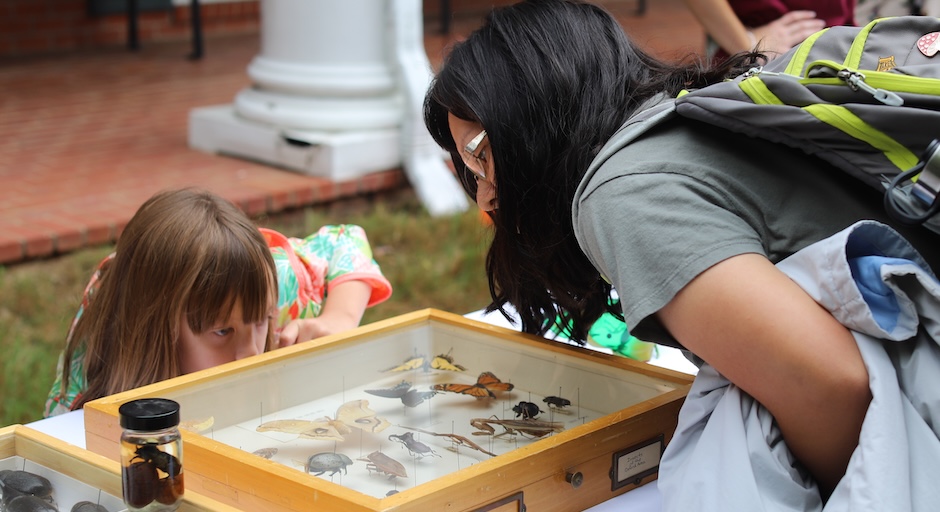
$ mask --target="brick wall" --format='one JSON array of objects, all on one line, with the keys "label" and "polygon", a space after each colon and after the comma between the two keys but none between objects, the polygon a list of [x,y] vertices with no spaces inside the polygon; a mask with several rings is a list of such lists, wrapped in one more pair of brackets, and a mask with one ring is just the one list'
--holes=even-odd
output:
[{"label": "brick wall", "polygon": [[[0,58],[64,52],[78,50],[125,45],[127,40],[127,18],[125,14],[90,16],[87,0],[0,0]],[[257,32],[259,25],[259,0],[222,3],[206,3],[201,6],[203,34],[207,37],[224,34]],[[138,14],[139,44],[158,41],[189,40],[191,36],[190,11],[187,5],[163,11],[143,11]]]},{"label": "brick wall", "polygon": [[[89,15],[88,0],[0,0],[0,58],[58,53],[79,50],[127,45],[127,18],[125,14]],[[259,0],[203,3],[201,9],[204,36],[258,32],[259,26]],[[152,42],[189,40],[191,36],[190,11],[188,5],[174,7],[166,11],[141,11],[138,16],[138,37],[141,45]],[[477,16],[488,11],[492,6],[511,3],[515,0],[449,0],[452,17]],[[422,0],[426,23],[431,30],[440,26],[441,0]]]}]

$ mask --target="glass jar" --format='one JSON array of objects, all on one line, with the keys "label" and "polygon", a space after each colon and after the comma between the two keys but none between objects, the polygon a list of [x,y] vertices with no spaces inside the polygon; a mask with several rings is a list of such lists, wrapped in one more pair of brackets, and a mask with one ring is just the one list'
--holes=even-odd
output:
[{"label": "glass jar", "polygon": [[121,437],[121,458],[124,501],[130,512],[150,512],[175,511],[179,506],[184,493],[182,442],[178,427],[180,419],[180,405],[172,400],[157,398],[144,398],[125,403],[119,408],[120,424],[123,429]]}]

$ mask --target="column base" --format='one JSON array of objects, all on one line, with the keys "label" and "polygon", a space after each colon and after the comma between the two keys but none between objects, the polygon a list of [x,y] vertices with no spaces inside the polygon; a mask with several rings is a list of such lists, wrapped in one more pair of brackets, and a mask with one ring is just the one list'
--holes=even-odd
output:
[{"label": "column base", "polygon": [[335,132],[282,128],[245,119],[236,114],[233,104],[194,108],[189,115],[189,146],[197,150],[247,159],[335,181],[349,181],[370,173],[401,167],[402,163],[400,128]]}]

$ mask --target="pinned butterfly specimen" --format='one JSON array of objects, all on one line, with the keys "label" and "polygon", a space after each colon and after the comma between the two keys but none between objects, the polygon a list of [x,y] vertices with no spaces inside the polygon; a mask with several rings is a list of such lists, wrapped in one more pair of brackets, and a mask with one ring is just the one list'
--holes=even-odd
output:
[{"label": "pinned butterfly specimen", "polygon": [[437,394],[437,391],[421,391],[411,388],[412,384],[403,380],[402,382],[392,388],[365,390],[365,392],[376,396],[388,398],[398,398],[406,407],[415,407]]},{"label": "pinned butterfly specimen", "polygon": [[416,353],[415,355],[407,359],[402,364],[383,370],[398,372],[416,370],[420,369],[427,373],[432,370],[459,371],[465,371],[464,367],[455,363],[449,352],[446,354],[440,354],[431,359]]},{"label": "pinned butterfly specimen", "polygon": [[491,372],[484,372],[479,375],[476,383],[471,385],[454,383],[438,384],[431,386],[433,390],[450,392],[468,395],[480,399],[497,397],[494,392],[511,391],[515,386],[511,383],[503,382],[499,379]]},{"label": "pinned butterfly specimen", "polygon": [[347,435],[352,432],[352,427],[368,432],[380,432],[391,425],[388,421],[377,416],[375,412],[368,408],[368,400],[357,400],[345,403],[338,408],[335,419],[325,417],[314,420],[301,420],[297,419],[277,420],[266,422],[255,428],[259,432],[272,431],[293,434],[298,434],[300,438],[309,439],[343,441]]}]

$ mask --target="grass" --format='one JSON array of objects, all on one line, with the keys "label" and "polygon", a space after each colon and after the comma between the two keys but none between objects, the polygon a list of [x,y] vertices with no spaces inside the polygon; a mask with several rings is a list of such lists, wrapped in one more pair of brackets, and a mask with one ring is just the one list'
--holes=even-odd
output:
[{"label": "grass", "polygon": [[[435,218],[428,215],[408,189],[370,200],[359,200],[297,211],[275,217],[257,219],[257,225],[274,228],[290,236],[305,236],[324,224],[353,223],[362,226],[367,232],[377,260],[395,289],[390,300],[367,310],[363,324],[430,307],[462,314],[485,307],[489,300],[483,265],[489,234],[475,208],[463,214]],[[52,259],[0,267],[0,350],[4,355],[0,360],[0,426],[34,421],[41,418],[45,398],[54,378],[56,361],[64,345],[65,336],[88,279],[97,263],[114,248],[107,246],[78,251]]]}]

